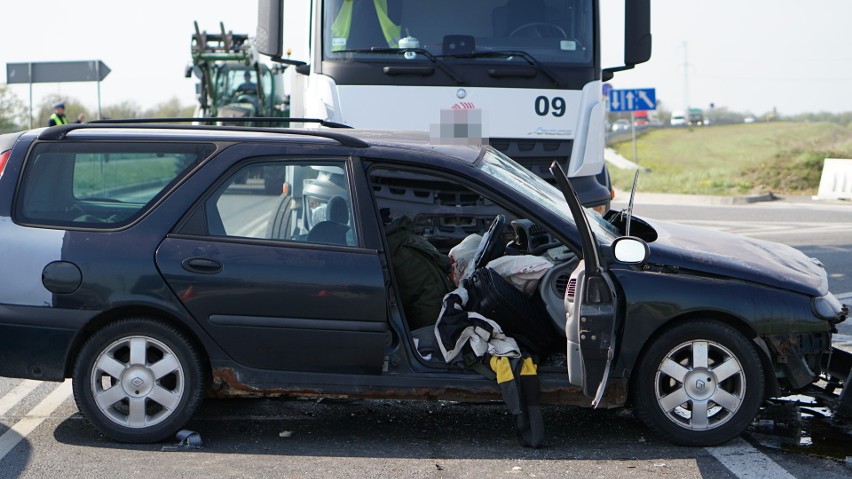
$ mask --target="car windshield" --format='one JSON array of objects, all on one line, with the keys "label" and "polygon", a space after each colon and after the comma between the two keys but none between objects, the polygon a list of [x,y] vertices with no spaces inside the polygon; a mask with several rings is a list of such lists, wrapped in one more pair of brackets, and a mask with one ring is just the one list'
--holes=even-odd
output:
[{"label": "car windshield", "polygon": [[[562,193],[554,186],[521,166],[508,157],[489,146],[480,165],[482,170],[499,181],[506,188],[539,204],[572,224],[576,224]],[[585,207],[584,211],[591,229],[599,242],[610,245],[619,235],[617,229],[598,214],[592,210]]]},{"label": "car windshield", "polygon": [[[593,2],[589,0],[429,0],[333,0],[324,2],[324,54],[329,59],[343,58],[343,50],[362,61],[386,61],[368,53],[370,49],[418,48],[434,56],[450,58],[464,55],[467,61],[494,62],[497,57],[503,61],[526,62],[522,55],[487,56],[489,52],[521,52],[543,63],[586,64],[593,60]],[[427,60],[422,55],[413,52],[405,56],[406,60]]]}]

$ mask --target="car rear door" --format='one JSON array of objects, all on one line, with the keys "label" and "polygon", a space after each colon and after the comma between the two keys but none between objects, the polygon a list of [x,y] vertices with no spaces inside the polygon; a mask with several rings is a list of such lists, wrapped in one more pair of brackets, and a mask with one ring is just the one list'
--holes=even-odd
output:
[{"label": "car rear door", "polygon": [[[361,246],[350,179],[352,170],[348,159],[317,159],[268,158],[244,161],[242,167],[230,170],[224,182],[217,184],[158,248],[155,260],[166,281],[185,307],[232,359],[246,367],[287,371],[375,374],[382,373],[387,326],[385,279],[378,252]],[[278,182],[279,188],[269,188],[270,178]],[[337,204],[337,214],[330,214],[333,204]]]},{"label": "car rear door", "polygon": [[[571,382],[582,386],[584,394],[593,398],[592,405],[597,407],[604,393],[617,343],[616,331],[617,301],[614,284],[605,266],[601,261],[597,243],[575,191],[558,163],[554,162],[550,169],[568,204],[574,218],[581,238],[583,259],[581,263],[582,269],[571,276],[576,279],[573,310],[568,312],[568,323],[566,327],[570,347],[572,335],[576,334],[579,354],[581,377],[577,379],[572,377]],[[567,350],[569,372],[573,369],[571,364],[572,352]]]}]

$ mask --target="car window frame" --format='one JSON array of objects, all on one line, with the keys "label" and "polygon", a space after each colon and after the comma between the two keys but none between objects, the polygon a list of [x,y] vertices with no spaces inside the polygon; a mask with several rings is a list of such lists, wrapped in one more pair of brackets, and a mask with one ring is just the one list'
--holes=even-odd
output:
[{"label": "car window frame", "polygon": [[[177,190],[187,177],[201,165],[207,162],[221,151],[221,146],[215,142],[204,140],[172,141],[161,141],[149,139],[126,141],[100,140],[60,141],[35,141],[29,147],[18,174],[18,182],[14,192],[11,208],[12,220],[18,225],[38,228],[59,229],[69,231],[103,231],[108,232],[123,231],[131,228],[150,215],[170,196]],[[198,155],[194,161],[188,164],[167,183],[157,194],[153,196],[138,210],[123,221],[112,223],[72,222],[46,220],[28,217],[22,210],[26,188],[26,174],[40,145],[57,145],[70,146],[71,154],[79,154],[82,145],[93,145],[97,147],[136,145],[192,145],[209,147],[203,154]],[[73,164],[70,184],[73,189]]]},{"label": "car window frame", "polygon": [[[359,205],[358,181],[356,177],[358,169],[354,164],[358,162],[353,156],[333,154],[309,155],[299,154],[264,154],[237,159],[229,166],[212,182],[188,209],[172,230],[171,235],[206,239],[212,241],[232,242],[250,244],[261,244],[311,249],[343,249],[347,251],[370,250],[370,246],[365,246],[364,222]],[[273,238],[262,238],[211,234],[208,228],[206,208],[207,204],[214,196],[221,195],[231,179],[241,170],[250,166],[270,162],[278,162],[307,165],[305,166],[317,165],[342,166],[346,173],[348,190],[350,197],[350,210],[351,220],[355,229],[355,245],[339,245]],[[203,223],[203,231],[200,231],[199,222]]]},{"label": "car window frame", "polygon": [[[524,205],[522,201],[517,201],[512,197],[495,190],[489,195],[482,195],[481,190],[489,190],[486,178],[490,178],[479,166],[479,162],[475,165],[471,165],[471,170],[476,174],[465,174],[462,169],[444,168],[434,163],[424,167],[422,163],[414,164],[403,161],[377,157],[363,157],[365,177],[369,185],[370,198],[379,230],[382,231],[381,218],[371,180],[371,171],[375,168],[381,168],[383,164],[388,169],[393,169],[415,173],[436,176],[447,181],[454,181],[480,195],[484,196],[514,217],[528,219],[543,227],[556,239],[578,256],[582,257],[582,250],[579,235],[575,238],[560,232],[558,226],[567,225],[577,231],[576,225],[566,221],[555,214],[549,212],[553,219],[546,219],[542,215],[534,213],[533,209]],[[381,240],[384,251],[388,248],[383,233]]]}]

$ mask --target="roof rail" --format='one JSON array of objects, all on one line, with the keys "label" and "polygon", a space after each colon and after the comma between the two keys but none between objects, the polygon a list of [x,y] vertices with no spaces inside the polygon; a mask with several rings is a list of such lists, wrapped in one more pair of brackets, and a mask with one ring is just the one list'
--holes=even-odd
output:
[{"label": "roof rail", "polygon": [[367,148],[369,144],[358,138],[335,131],[316,129],[304,129],[249,127],[226,125],[218,125],[180,124],[178,123],[213,121],[240,121],[313,122],[332,128],[352,128],[346,125],[319,119],[288,118],[244,117],[242,118],[168,118],[134,119],[97,120],[87,123],[73,123],[48,127],[39,134],[38,140],[62,140],[71,131],[82,129],[104,129],[122,127],[141,129],[160,129],[164,128],[163,124],[168,124],[167,128],[181,130],[205,130],[214,129],[227,131],[250,132],[261,132],[311,136],[335,140],[344,146],[358,148]]},{"label": "roof rail", "polygon": [[117,119],[103,119],[91,121],[87,123],[112,123],[116,124],[127,123],[186,123],[191,122],[195,124],[205,124],[212,125],[219,122],[238,123],[317,123],[321,126],[331,128],[337,128],[352,129],[350,125],[317,118],[266,117],[185,117],[181,118],[139,118]]}]

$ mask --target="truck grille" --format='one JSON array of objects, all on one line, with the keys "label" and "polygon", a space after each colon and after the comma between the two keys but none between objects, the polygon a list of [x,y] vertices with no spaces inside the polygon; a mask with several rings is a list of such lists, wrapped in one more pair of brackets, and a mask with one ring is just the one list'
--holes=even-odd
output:
[{"label": "truck grille", "polygon": [[540,140],[497,138],[489,138],[489,144],[496,149],[510,157],[537,175],[549,181],[553,178],[549,171],[551,163],[556,160],[565,167],[570,157],[573,141],[569,140]]}]

